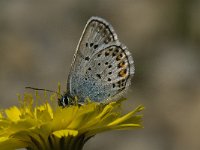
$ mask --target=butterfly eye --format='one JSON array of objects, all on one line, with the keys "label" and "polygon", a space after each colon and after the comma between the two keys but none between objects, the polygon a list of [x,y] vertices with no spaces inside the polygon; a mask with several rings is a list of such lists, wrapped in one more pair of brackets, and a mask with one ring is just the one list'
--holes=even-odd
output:
[{"label": "butterfly eye", "polygon": [[62,101],[63,106],[65,106],[66,102],[65,104],[65,96],[64,98],[63,96]]},{"label": "butterfly eye", "polygon": [[66,106],[65,100],[65,96],[63,96],[59,99],[58,100],[58,105],[64,107]]}]

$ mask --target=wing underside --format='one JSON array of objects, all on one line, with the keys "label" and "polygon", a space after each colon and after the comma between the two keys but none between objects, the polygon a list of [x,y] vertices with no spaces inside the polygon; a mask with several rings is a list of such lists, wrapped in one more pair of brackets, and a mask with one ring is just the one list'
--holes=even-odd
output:
[{"label": "wing underside", "polygon": [[112,27],[112,26],[103,19],[96,17],[92,17],[86,25],[80,40],[75,54],[70,73],[68,77],[68,81],[67,85],[68,91],[72,96],[78,96],[80,102],[83,102],[85,98],[89,98],[95,101],[100,101],[109,99],[123,92],[130,84],[130,79],[134,72],[133,60],[130,53],[125,46],[122,45],[118,40],[117,36]]}]

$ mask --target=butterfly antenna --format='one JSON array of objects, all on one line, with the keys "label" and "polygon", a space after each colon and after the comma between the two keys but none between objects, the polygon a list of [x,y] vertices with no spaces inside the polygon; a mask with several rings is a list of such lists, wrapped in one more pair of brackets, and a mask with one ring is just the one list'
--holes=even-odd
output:
[{"label": "butterfly antenna", "polygon": [[47,91],[53,93],[57,93],[55,94],[61,95],[61,94],[55,91],[45,89],[41,88],[28,87],[24,87],[27,89],[38,90],[43,91]]}]

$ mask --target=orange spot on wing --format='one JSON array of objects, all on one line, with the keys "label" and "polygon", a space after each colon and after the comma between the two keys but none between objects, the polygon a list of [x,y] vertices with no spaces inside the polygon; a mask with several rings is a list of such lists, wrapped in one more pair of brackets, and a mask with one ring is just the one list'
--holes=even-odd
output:
[{"label": "orange spot on wing", "polygon": [[119,76],[122,77],[126,77],[127,75],[127,69],[123,69],[119,72]]},{"label": "orange spot on wing", "polygon": [[118,68],[124,68],[126,64],[124,61],[122,61],[118,64]]}]

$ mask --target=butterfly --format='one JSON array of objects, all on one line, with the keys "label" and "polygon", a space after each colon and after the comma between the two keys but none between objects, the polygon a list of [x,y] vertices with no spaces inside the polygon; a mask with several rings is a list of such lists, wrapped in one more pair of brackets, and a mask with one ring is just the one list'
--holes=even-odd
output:
[{"label": "butterfly", "polygon": [[112,26],[107,21],[102,18],[98,17],[91,17],[88,21],[84,29],[78,44],[71,67],[68,77],[67,86],[67,91],[59,100],[59,105],[66,106],[72,104],[74,98],[77,97],[79,103],[84,103],[85,99],[88,98],[93,101],[98,102],[107,102],[119,98],[126,91],[129,86],[131,82],[131,78],[134,73],[134,62],[130,52],[128,51],[127,47],[120,42]]}]

